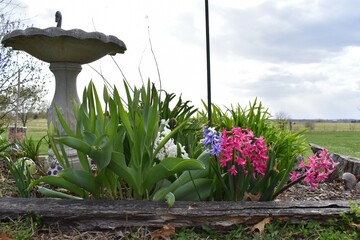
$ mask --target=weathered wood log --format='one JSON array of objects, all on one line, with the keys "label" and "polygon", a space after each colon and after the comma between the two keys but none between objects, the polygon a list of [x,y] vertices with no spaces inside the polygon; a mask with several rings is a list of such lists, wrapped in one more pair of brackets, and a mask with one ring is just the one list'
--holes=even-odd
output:
[{"label": "weathered wood log", "polygon": [[317,145],[313,143],[309,143],[309,145],[313,153],[315,154],[319,152],[324,149],[324,147]]},{"label": "weathered wood log", "polygon": [[282,221],[296,224],[303,220],[315,220],[324,222],[330,218],[339,218],[339,214],[342,212],[348,213],[350,209],[349,203],[345,201],[330,201],[268,202],[176,202],[172,208],[168,208],[166,204],[162,202],[128,200],[124,201],[96,200],[63,200],[39,198],[32,198],[28,199],[18,198],[0,198],[0,217],[2,221],[8,218],[15,219],[19,216],[31,214],[40,216],[44,224],[50,226],[55,225],[62,230],[78,229],[80,231],[103,230],[112,230],[124,228],[144,226],[157,228],[161,227],[165,224],[170,224],[175,227],[196,227],[206,225],[219,230],[224,230],[233,227],[237,224],[255,224],[268,217]]},{"label": "weathered wood log", "polygon": [[334,153],[330,155],[330,156],[334,162],[338,163],[336,169],[333,173],[329,178],[330,181],[334,179],[340,179],[343,174],[343,173],[348,172],[353,174],[356,176],[360,176],[360,159],[358,158],[347,157]]}]

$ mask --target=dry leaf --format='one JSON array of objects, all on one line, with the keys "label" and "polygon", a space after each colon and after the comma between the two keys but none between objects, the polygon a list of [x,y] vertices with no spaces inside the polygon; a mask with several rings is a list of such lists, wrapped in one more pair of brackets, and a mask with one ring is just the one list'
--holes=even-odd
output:
[{"label": "dry leaf", "polygon": [[165,224],[162,228],[162,229],[155,230],[151,235],[151,240],[161,239],[166,240],[170,240],[171,238],[175,233],[175,227],[174,227],[169,224]]},{"label": "dry leaf", "polygon": [[8,237],[6,234],[7,233],[1,232],[0,235],[0,240],[13,240],[13,239]]},{"label": "dry leaf", "polygon": [[263,220],[256,224],[251,228],[251,232],[255,232],[255,231],[259,233],[260,235],[264,235],[265,227],[266,224],[271,223],[269,222],[273,219],[270,217],[268,217],[264,219]]},{"label": "dry leaf", "polygon": [[354,227],[359,231],[360,231],[360,224],[351,223],[350,225]]},{"label": "dry leaf", "polygon": [[259,193],[255,195],[254,195],[250,193],[245,192],[244,195],[243,200],[248,201],[248,200],[253,201],[259,201],[261,197],[261,194]]}]

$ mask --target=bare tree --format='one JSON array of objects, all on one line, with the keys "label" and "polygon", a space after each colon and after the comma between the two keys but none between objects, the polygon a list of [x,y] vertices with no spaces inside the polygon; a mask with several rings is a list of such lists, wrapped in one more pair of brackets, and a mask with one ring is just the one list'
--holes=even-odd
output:
[{"label": "bare tree", "polygon": [[291,131],[292,129],[292,124],[290,116],[285,112],[281,111],[277,113],[276,112],[275,117],[277,122],[279,126],[283,131],[288,124]]},{"label": "bare tree", "polygon": [[35,114],[40,112],[43,111],[43,110],[45,103],[44,97],[47,93],[47,91],[44,91],[42,85],[32,84],[33,85],[24,86],[20,87],[20,91],[18,95],[18,89],[13,89],[12,93],[9,97],[15,100],[10,100],[10,102],[13,102],[17,100],[17,103],[19,103],[18,112],[20,121],[21,121],[23,126],[25,127],[29,118]]},{"label": "bare tree", "polygon": [[[22,112],[32,109],[40,99],[44,97],[47,93],[45,89],[45,85],[48,75],[43,73],[43,68],[45,64],[35,58],[30,56],[24,52],[12,50],[11,48],[5,48],[1,45],[0,50],[0,120],[4,122],[9,120],[15,114],[17,99],[17,86],[19,82],[21,87],[19,105],[22,106]],[[13,13],[13,9],[19,6],[11,3],[13,2],[9,0],[0,0],[0,35],[1,39],[8,33],[16,29],[20,29],[25,27],[20,19],[12,20]],[[30,104],[30,100],[35,102]]]}]

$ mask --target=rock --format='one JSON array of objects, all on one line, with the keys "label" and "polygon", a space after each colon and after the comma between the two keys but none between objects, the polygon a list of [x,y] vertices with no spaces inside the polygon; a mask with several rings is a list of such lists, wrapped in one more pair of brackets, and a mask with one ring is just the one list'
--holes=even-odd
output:
[{"label": "rock", "polygon": [[359,192],[360,192],[360,182],[358,182],[355,187],[354,189]]},{"label": "rock", "polygon": [[[355,188],[357,184],[357,180],[355,176],[355,175],[351,174],[353,173],[346,172],[343,174],[341,179],[344,181],[346,191],[347,190],[351,190]],[[360,185],[359,186],[360,188]]]}]

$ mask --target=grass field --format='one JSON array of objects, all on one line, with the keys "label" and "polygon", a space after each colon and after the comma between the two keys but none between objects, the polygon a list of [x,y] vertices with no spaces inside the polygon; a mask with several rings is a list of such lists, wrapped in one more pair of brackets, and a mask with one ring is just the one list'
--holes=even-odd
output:
[{"label": "grass field", "polygon": [[[27,124],[26,135],[27,139],[33,138],[31,139],[34,141],[36,145],[42,137],[43,138],[46,134],[47,136],[47,119],[30,119]],[[43,139],[40,149],[40,154],[43,155],[47,155],[48,153],[48,144]],[[4,137],[8,138],[8,134],[9,133],[5,132],[3,137]]]},{"label": "grass field", "polygon": [[360,132],[360,123],[352,123],[332,122],[296,122],[292,124],[292,131],[296,131],[304,129],[308,129],[312,131],[321,132],[321,131],[328,132],[350,132],[355,131]]},{"label": "grass field", "polygon": [[[337,153],[346,156],[360,158],[360,123],[352,123],[330,122],[297,122],[292,126],[292,130],[295,131],[306,129],[308,130],[303,133],[307,143],[313,143],[326,148],[332,153]],[[308,154],[313,153],[309,150]]]},{"label": "grass field", "polygon": [[[27,128],[27,138],[33,137],[32,138],[35,142],[36,143],[43,137],[46,135],[47,135],[47,119],[32,119],[28,121]],[[42,141],[42,144],[40,150],[40,154],[43,155],[47,155],[48,153],[48,143],[47,145],[46,141]]]},{"label": "grass field", "polygon": [[332,153],[337,153],[346,156],[360,158],[360,132],[344,132],[322,131],[308,131],[303,134],[305,138],[307,143],[313,143],[326,148]]},{"label": "grass field", "polygon": [[[360,158],[360,123],[342,123],[336,122],[332,123],[326,122],[312,122],[311,124],[302,122],[293,124],[292,130],[296,131],[304,129],[309,129],[303,134],[306,141],[306,143],[313,143],[326,148],[332,153],[337,153],[346,156],[355,157]],[[27,137],[32,139],[37,142],[46,134],[47,128],[47,119],[31,119],[27,125]],[[40,150],[41,154],[47,154],[48,147],[45,141],[44,141]],[[312,153],[310,147],[306,155],[311,155]]]}]

